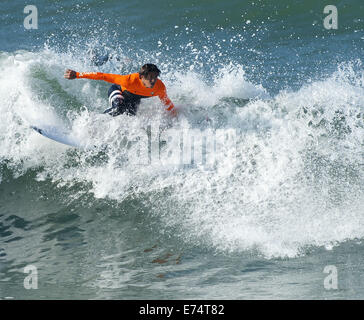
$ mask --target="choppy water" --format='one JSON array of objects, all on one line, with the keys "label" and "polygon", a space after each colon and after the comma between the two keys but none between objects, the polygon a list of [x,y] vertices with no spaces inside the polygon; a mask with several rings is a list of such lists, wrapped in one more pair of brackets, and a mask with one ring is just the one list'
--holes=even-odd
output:
[{"label": "choppy water", "polygon": [[[364,74],[363,68],[364,38],[364,4],[360,1],[331,1],[338,8],[339,26],[337,30],[326,30],[323,25],[325,3],[318,1],[262,1],[156,2],[82,1],[34,1],[39,17],[37,30],[26,30],[23,25],[25,4],[18,0],[1,5],[0,59],[0,297],[20,299],[262,299],[327,299],[364,297],[363,253],[364,221]],[[236,133],[236,152],[208,169],[197,165],[173,166],[157,163],[140,165],[140,155],[127,143],[149,130],[159,127],[199,131],[202,135],[229,129]],[[111,118],[100,114],[107,106],[107,82],[63,79],[65,68],[124,74],[134,72],[145,62],[157,63],[170,97],[180,111],[179,119],[171,121],[163,112],[158,99],[143,99],[137,118],[122,116]],[[73,149],[49,140],[29,128],[29,124],[65,126],[81,141],[101,148],[84,151]],[[25,289],[23,284],[26,265],[35,265],[38,271],[38,289]],[[337,289],[328,290],[325,286],[327,266],[333,266],[337,272]],[[91,60],[90,51],[114,57],[106,63],[96,67]]]}]

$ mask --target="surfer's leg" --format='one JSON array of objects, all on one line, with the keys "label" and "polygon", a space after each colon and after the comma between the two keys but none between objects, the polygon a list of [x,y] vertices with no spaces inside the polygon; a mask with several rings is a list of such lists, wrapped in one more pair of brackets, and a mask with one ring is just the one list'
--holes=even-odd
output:
[{"label": "surfer's leg", "polygon": [[99,50],[93,48],[93,49],[88,50],[89,56],[90,54],[91,63],[96,66],[100,66],[104,64],[111,59],[111,55],[109,54],[101,54],[99,51]]},{"label": "surfer's leg", "polygon": [[109,88],[108,92],[108,96],[110,105],[110,108],[106,109],[103,113],[107,113],[113,116],[116,116],[124,112],[125,106],[124,98],[122,95],[121,87],[118,85],[114,84]]},{"label": "surfer's leg", "polygon": [[137,110],[138,103],[132,101],[124,96],[119,85],[114,84],[109,88],[108,95],[110,104],[110,108],[107,109],[103,112],[109,114],[112,116],[117,116],[121,114],[126,113],[131,115],[135,115]]}]

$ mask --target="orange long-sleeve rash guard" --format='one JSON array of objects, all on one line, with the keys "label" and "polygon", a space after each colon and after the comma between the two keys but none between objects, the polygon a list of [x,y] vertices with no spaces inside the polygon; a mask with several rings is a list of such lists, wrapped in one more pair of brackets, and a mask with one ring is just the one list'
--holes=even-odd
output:
[{"label": "orange long-sleeve rash guard", "polygon": [[174,105],[167,95],[166,88],[163,82],[158,78],[153,88],[148,88],[144,86],[139,77],[139,73],[135,73],[127,75],[110,74],[106,73],[94,72],[81,72],[83,73],[76,72],[76,78],[84,78],[96,80],[103,80],[112,83],[120,85],[123,91],[125,90],[133,94],[142,96],[147,97],[158,96],[163,103],[167,108],[166,110],[171,111],[174,107]]}]

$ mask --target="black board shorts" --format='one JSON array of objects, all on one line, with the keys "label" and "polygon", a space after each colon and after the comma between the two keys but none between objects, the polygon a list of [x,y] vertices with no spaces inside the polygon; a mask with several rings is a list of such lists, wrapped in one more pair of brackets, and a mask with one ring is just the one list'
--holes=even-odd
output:
[{"label": "black board shorts", "polygon": [[107,109],[103,112],[109,114],[113,116],[116,116],[121,114],[136,115],[136,113],[142,97],[131,93],[126,90],[122,91],[121,86],[114,83],[108,90],[108,96],[110,104],[110,108]]}]

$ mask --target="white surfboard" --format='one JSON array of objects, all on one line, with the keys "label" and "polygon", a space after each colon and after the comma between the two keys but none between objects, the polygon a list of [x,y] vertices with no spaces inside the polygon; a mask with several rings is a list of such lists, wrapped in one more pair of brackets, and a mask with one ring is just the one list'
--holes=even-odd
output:
[{"label": "white surfboard", "polygon": [[71,133],[56,127],[48,126],[44,126],[40,127],[31,125],[32,130],[33,129],[43,136],[55,141],[72,147],[84,149],[86,147],[80,143],[75,137],[73,137]]}]

